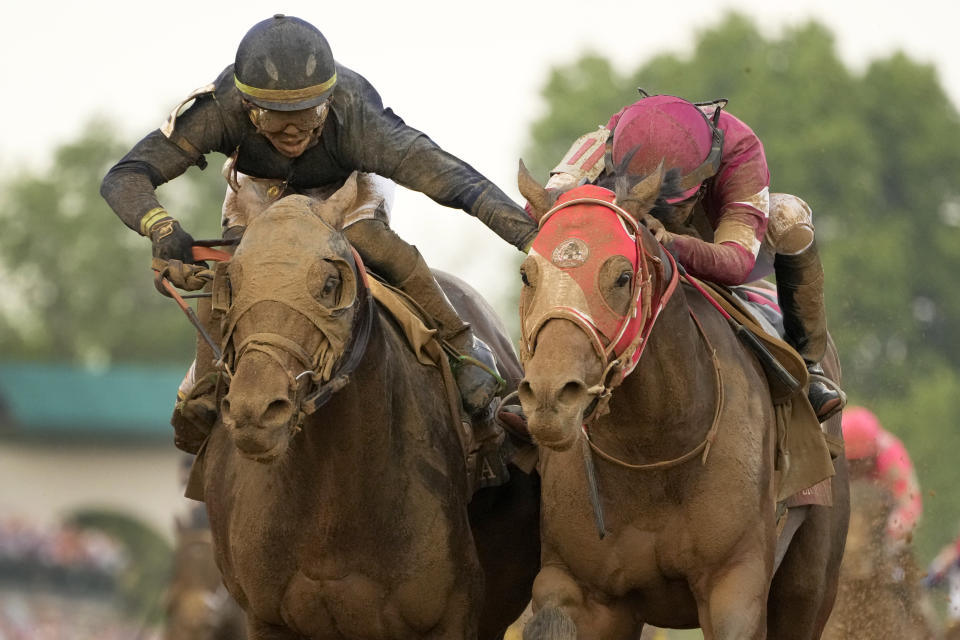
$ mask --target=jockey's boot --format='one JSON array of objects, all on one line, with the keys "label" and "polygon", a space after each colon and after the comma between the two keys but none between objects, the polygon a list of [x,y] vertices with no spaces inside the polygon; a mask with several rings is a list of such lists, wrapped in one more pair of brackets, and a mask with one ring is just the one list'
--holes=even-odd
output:
[{"label": "jockey's boot", "polygon": [[452,368],[459,390],[463,406],[468,415],[473,418],[488,410],[493,399],[505,383],[499,374],[492,349],[475,335],[468,323],[463,322],[434,277],[421,255],[417,251],[415,266],[407,276],[397,286],[414,299],[436,323],[439,337],[450,345],[459,355],[452,359]]},{"label": "jockey's boot", "polygon": [[824,422],[841,410],[846,403],[846,396],[836,383],[825,375],[820,363],[826,351],[827,335],[823,287],[824,275],[816,245],[812,244],[795,254],[776,254],[774,264],[779,303],[783,312],[786,342],[796,349],[805,361],[809,375],[808,398],[819,420]]},{"label": "jockey's boot", "polygon": [[503,449],[505,434],[496,421],[496,396],[506,385],[499,374],[494,353],[488,345],[474,334],[469,324],[462,321],[418,251],[414,268],[398,286],[415,300],[437,325],[439,337],[459,353],[451,358],[451,367],[460,395],[463,408],[469,417],[471,439],[467,459],[470,486],[475,489],[503,484],[510,478]]}]

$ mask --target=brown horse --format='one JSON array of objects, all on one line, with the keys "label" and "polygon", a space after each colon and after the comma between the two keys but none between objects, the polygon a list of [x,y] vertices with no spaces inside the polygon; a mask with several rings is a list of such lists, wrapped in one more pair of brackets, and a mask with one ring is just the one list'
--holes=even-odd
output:
[{"label": "brown horse", "polygon": [[[230,301],[224,324],[227,361],[233,363],[229,391],[221,402],[221,417],[201,453],[203,487],[215,543],[217,562],[228,588],[247,614],[249,636],[254,640],[369,638],[497,638],[525,607],[539,562],[539,479],[514,469],[509,484],[468,494],[460,426],[439,368],[419,362],[396,321],[373,301],[363,266],[339,229],[356,185],[352,181],[324,203],[293,195],[274,204],[249,225],[229,265]],[[498,351],[500,370],[514,386],[521,376],[519,364],[489,307],[461,282],[445,277],[450,299],[483,339]]]},{"label": "brown horse", "polygon": [[[841,568],[837,601],[823,635],[824,640],[857,640],[861,638],[895,638],[905,640],[927,640],[936,636],[924,612],[918,570],[909,547],[898,554],[896,560],[887,547],[885,532],[887,520],[894,504],[888,492],[869,479],[855,479],[850,482],[851,498],[851,515],[844,556]],[[903,575],[894,576],[901,570]]]},{"label": "brown horse", "polygon": [[[777,557],[777,502],[775,496],[775,414],[762,367],[705,297],[677,281],[675,261],[638,220],[653,207],[662,186],[662,169],[622,195],[589,184],[566,193],[558,206],[521,166],[520,189],[540,217],[541,231],[522,269],[521,318],[523,325],[525,377],[518,391],[532,434],[541,447],[543,566],[534,584],[534,617],[525,627],[524,638],[634,640],[645,623],[668,628],[702,628],[707,640],[818,639],[832,607],[847,521],[846,477],[842,459],[833,483],[833,508],[811,506],[784,556]],[[834,351],[824,366],[836,376],[838,367]],[[827,426],[839,438],[839,416]],[[615,202],[631,203],[629,214]]]},{"label": "brown horse", "polygon": [[242,640],[246,637],[244,613],[226,591],[215,561],[211,534],[207,526],[190,526],[177,519],[176,524],[176,538],[171,579],[166,596],[166,622],[163,636],[168,640]]}]

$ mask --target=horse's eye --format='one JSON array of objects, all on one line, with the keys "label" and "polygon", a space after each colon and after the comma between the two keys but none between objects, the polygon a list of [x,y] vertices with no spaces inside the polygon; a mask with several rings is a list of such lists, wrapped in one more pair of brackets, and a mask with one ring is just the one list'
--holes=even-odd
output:
[{"label": "horse's eye", "polygon": [[526,270],[522,267],[520,270],[521,279],[524,286],[530,286],[530,284]]},{"label": "horse's eye", "polygon": [[631,282],[632,278],[632,272],[625,271],[620,274],[615,283],[617,287],[625,287]]},{"label": "horse's eye", "polygon": [[330,295],[335,292],[340,283],[340,279],[339,275],[329,275],[326,279],[322,289],[322,295],[325,297]]}]

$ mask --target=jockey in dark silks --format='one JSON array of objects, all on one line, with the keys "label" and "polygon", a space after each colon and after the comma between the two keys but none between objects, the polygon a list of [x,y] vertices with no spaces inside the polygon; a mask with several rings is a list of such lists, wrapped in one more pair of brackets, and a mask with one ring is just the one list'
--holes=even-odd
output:
[{"label": "jockey in dark silks", "polygon": [[[492,353],[458,316],[415,247],[402,240],[386,224],[393,181],[479,218],[499,236],[522,251],[532,242],[537,227],[517,204],[471,166],[446,152],[424,134],[406,125],[391,109],[385,108],[376,90],[359,74],[336,63],[325,38],[315,27],[297,18],[277,15],[253,26],[240,43],[234,64],[227,67],[214,82],[187,97],[194,103],[181,113],[175,110],[164,126],[143,138],[105,175],[100,192],[125,224],[153,241],[154,267],[183,289],[204,286],[192,264],[192,238],[157,200],[154,188],[184,173],[191,165],[206,166],[205,154],[216,150],[229,158],[226,170],[231,187],[224,205],[224,237],[239,237],[247,220],[279,197],[293,193],[316,194],[341,186],[350,175],[358,171],[358,209],[349,216],[345,235],[370,267],[411,296],[436,322],[440,336],[466,357],[454,364],[466,411],[473,416],[485,413],[499,385]],[[194,378],[199,380],[212,369],[212,364],[198,358]]]},{"label": "jockey in dark silks", "polygon": [[612,116],[606,126],[580,137],[553,172],[547,188],[563,189],[583,181],[595,182],[604,171],[604,153],[612,146],[612,161],[618,169],[626,162],[629,175],[644,176],[653,173],[660,164],[678,174],[680,193],[666,201],[666,207],[656,217],[666,222],[655,233],[689,273],[705,280],[727,285],[740,285],[775,273],[780,307],[783,311],[787,342],[804,358],[810,373],[809,399],[821,422],[840,411],[846,398],[834,382],[825,377],[820,363],[826,351],[827,333],[823,297],[823,271],[814,241],[811,208],[796,196],[769,193],[770,176],[761,142],[747,125],[722,109],[722,102],[697,105],[672,95],[646,96]]}]

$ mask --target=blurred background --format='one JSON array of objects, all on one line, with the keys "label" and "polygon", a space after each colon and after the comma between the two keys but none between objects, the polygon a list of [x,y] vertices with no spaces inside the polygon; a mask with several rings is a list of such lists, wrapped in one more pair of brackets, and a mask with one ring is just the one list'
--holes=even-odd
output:
[{"label": "blurred background", "polygon": [[[470,7],[447,2],[283,3],[166,2],[146,10],[136,3],[102,0],[89,4],[41,2],[8,6],[0,33],[0,50],[6,86],[0,140],[0,638],[148,638],[161,620],[174,540],[174,518],[190,508],[180,489],[179,460],[168,422],[178,382],[192,359],[193,330],[174,303],[156,293],[151,282],[149,243],[123,225],[97,193],[102,175],[141,137],[156,127],[190,91],[213,80],[231,60],[246,29],[277,11],[304,18],[322,29],[340,62],[367,77],[399,116],[484,173],[519,201],[515,177],[519,157],[543,180],[575,138],[637,98],[637,88],[699,100],[729,98],[729,110],[752,126],[765,145],[774,190],[796,194],[812,205],[827,278],[827,311],[851,403],[868,406],[905,445],[915,464],[925,510],[912,542],[919,566],[925,566],[960,533],[960,473],[949,452],[960,450],[960,297],[954,294],[955,269],[960,267],[960,66],[954,31],[960,10],[952,3],[923,0],[882,7],[829,1],[691,0],[685,3],[487,2]],[[440,207],[423,196],[399,189],[392,225],[436,267],[455,273],[480,289],[516,333],[519,254],[465,213]],[[222,158],[211,156],[207,171],[194,169],[159,191],[161,200],[195,237],[216,237],[225,184],[218,171]],[[941,615],[946,596],[933,598]]]}]

